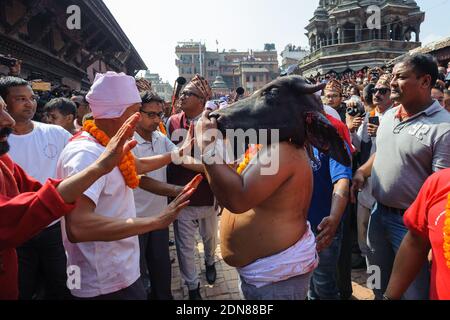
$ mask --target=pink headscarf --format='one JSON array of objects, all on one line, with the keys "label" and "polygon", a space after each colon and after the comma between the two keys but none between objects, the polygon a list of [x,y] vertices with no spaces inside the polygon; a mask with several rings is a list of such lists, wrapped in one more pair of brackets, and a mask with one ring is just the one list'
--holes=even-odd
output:
[{"label": "pink headscarf", "polygon": [[139,92],[136,86],[136,82],[134,78],[123,73],[118,74],[118,73],[109,71],[108,73],[102,74],[98,73],[95,78],[94,82],[86,98],[90,105],[93,115],[95,119],[111,119],[120,118],[131,105],[142,102]]}]

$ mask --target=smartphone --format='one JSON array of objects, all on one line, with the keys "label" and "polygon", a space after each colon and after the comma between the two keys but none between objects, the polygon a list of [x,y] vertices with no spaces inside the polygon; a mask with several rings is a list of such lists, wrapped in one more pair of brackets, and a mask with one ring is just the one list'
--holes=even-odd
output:
[{"label": "smartphone", "polygon": [[373,125],[379,126],[380,124],[380,122],[379,117],[375,116],[376,117],[369,117],[369,123]]}]

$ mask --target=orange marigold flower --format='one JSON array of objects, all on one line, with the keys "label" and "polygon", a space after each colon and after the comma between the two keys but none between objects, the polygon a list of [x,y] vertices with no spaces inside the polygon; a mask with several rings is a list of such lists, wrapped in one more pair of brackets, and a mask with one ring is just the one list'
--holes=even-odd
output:
[{"label": "orange marigold flower", "polygon": [[[134,157],[131,152],[128,152],[123,158],[121,162],[118,166],[123,176],[127,186],[133,189],[137,188],[139,185],[140,179],[137,174]],[[90,120],[86,121],[82,129],[87,132],[100,142],[104,147],[109,143],[110,139],[105,133],[96,126],[94,121]]]},{"label": "orange marigold flower", "polygon": [[257,144],[259,145],[250,146],[250,147],[245,153],[243,161],[238,165],[237,172],[240,176],[242,173],[246,168],[249,164],[251,160],[255,157],[262,148],[264,146]]}]

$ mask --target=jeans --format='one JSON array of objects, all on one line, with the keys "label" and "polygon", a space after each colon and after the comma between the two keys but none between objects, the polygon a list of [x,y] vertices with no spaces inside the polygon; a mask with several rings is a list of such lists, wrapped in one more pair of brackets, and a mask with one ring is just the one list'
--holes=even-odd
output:
[{"label": "jeans", "polygon": [[258,288],[254,285],[248,284],[240,277],[239,286],[241,293],[246,300],[304,300],[307,298],[308,286],[312,274],[311,272],[306,274],[293,277],[286,280],[274,283]]},{"label": "jeans", "polygon": [[[340,295],[337,283],[337,266],[340,255],[343,227],[342,222],[336,232],[336,234],[330,246],[319,253],[319,264],[317,268],[313,273],[310,283],[310,287],[308,297],[311,300],[340,300]],[[315,235],[318,236],[317,228],[313,228]]]},{"label": "jeans", "polygon": [[[73,299],[67,287],[67,260],[64,248],[62,242],[61,225],[58,223],[49,227],[21,246],[17,248],[19,267],[19,300],[41,299],[52,300],[60,300]],[[42,285],[43,292],[40,291]]]},{"label": "jeans", "polygon": [[[404,237],[408,231],[403,222],[403,217],[402,212],[396,211],[377,203],[374,208],[369,222],[368,233],[368,238],[369,254],[367,256],[370,270],[374,270],[373,267],[379,268],[381,278],[380,287],[373,289],[376,299],[381,299],[387,288],[391,274],[395,258]],[[402,299],[409,300],[429,300],[429,294],[430,275],[428,262],[427,261],[414,281],[405,293]]]},{"label": "jeans", "polygon": [[169,229],[167,229],[150,232],[139,236],[140,248],[140,259],[141,277],[144,286],[147,290],[151,286],[151,293],[150,298],[153,300],[174,300],[171,291],[171,265],[169,249]]},{"label": "jeans", "polygon": [[339,291],[340,295],[340,299],[349,300],[353,293],[352,281],[351,277],[352,269],[352,260],[353,238],[353,230],[355,230],[352,226],[354,216],[353,211],[353,205],[348,205],[342,218],[341,225],[341,244],[338,262],[337,263],[337,284]]}]

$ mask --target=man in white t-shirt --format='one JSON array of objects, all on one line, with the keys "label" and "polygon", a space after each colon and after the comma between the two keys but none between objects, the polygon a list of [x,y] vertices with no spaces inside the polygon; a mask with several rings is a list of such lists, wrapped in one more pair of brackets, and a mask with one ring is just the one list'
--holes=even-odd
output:
[{"label": "man in white t-shirt", "polygon": [[[0,93],[7,105],[8,111],[16,122],[13,133],[9,138],[9,142],[12,147],[9,154],[14,161],[26,170],[28,174],[43,184],[50,178],[56,178],[56,167],[58,158],[63,149],[71,138],[71,134],[62,128],[32,121],[36,112],[37,104],[34,93],[26,80],[13,77],[6,77],[1,80]],[[41,292],[38,287],[39,281],[43,281],[44,295],[45,299],[65,299],[70,298],[70,293],[67,289],[66,257],[61,237],[61,224],[57,221],[17,249],[19,265],[19,285],[20,299],[30,300]]]},{"label": "man in white t-shirt", "polygon": [[[136,218],[135,204],[130,182],[126,182],[122,171],[124,164],[104,176],[89,188],[79,200],[73,212],[63,219],[63,241],[68,254],[68,266],[77,266],[80,273],[79,285],[74,284],[70,289],[74,296],[81,299],[112,300],[142,300],[146,298],[145,291],[140,278],[138,235],[165,228],[176,218],[180,210],[189,204],[186,200],[196,188],[196,183],[185,188],[179,197],[156,217]],[[104,150],[99,132],[109,137],[114,135],[130,115],[139,111],[141,106],[141,99],[133,77],[108,71],[106,74],[98,74],[87,97],[91,107],[97,129],[83,132],[75,137],[66,147],[62,153],[58,162],[57,175],[62,178],[75,174],[91,164]],[[135,160],[137,174],[145,173],[163,167],[172,161],[173,152],[155,157]],[[191,149],[187,147],[173,153],[181,154]]]},{"label": "man in white t-shirt", "polygon": [[74,124],[77,114],[76,104],[72,101],[66,98],[54,98],[48,102],[45,106],[45,111],[48,117],[48,123],[59,126],[63,128],[67,131],[73,135],[80,131],[75,128]]}]

